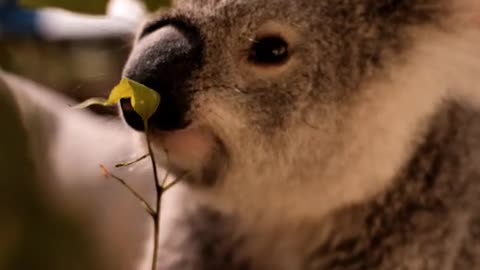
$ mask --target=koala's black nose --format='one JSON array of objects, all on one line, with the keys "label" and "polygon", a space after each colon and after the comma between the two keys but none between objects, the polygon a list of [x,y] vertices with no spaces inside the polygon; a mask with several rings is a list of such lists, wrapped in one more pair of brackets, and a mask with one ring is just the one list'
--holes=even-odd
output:
[{"label": "koala's black nose", "polygon": [[[195,27],[182,23],[168,24],[152,29],[141,37],[133,49],[125,67],[123,76],[141,83],[159,92],[161,96],[161,103],[157,111],[152,117],[149,122],[152,127],[162,130],[172,130],[184,128],[189,122],[187,115],[191,105],[192,92],[188,86],[193,72],[200,67],[202,60],[203,46],[201,36]],[[130,108],[128,100],[122,100],[121,105],[123,117],[130,126],[138,130],[143,130],[143,120]]]}]

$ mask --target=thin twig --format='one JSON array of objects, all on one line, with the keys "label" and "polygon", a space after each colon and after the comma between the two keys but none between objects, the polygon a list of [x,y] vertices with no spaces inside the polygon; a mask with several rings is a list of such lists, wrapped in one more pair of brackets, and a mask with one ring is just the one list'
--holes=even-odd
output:
[{"label": "thin twig", "polygon": [[[160,225],[160,212],[157,212],[154,218],[153,217],[154,229],[154,241],[153,245],[154,245],[153,249],[152,268],[150,269],[155,270],[156,270],[158,250],[159,242],[158,244],[159,239]],[[157,197],[157,208],[158,210],[161,205],[159,197]]]},{"label": "thin twig", "polygon": [[161,205],[161,198],[163,193],[163,189],[159,181],[158,174],[156,166],[155,157],[152,149],[150,137],[148,127],[145,122],[146,130],[145,128],[146,139],[148,150],[151,160],[152,164],[155,183],[156,191],[156,208],[155,214],[156,215],[152,216],[154,225],[154,236],[152,265],[151,269],[154,270],[157,268],[157,262],[158,248],[159,244],[158,243],[159,239],[160,227]]},{"label": "thin twig", "polygon": [[160,186],[163,187],[164,187],[166,182],[169,175],[169,171],[167,169],[165,173],[165,174],[161,182]]},{"label": "thin twig", "polygon": [[180,176],[174,179],[174,180],[163,187],[163,192],[165,192],[180,182],[187,174],[188,173],[185,173]]},{"label": "thin twig", "polygon": [[[150,136],[148,130],[146,130],[146,138],[149,155],[150,156],[153,169],[153,171],[155,183],[158,186],[156,187],[160,186],[159,180],[158,173],[156,165],[155,157],[151,144]],[[158,189],[157,190],[158,192]]]},{"label": "thin twig", "polygon": [[[170,173],[168,169],[167,169],[163,178],[161,182],[160,181],[160,186],[163,187],[164,187],[165,184]],[[168,165],[169,163],[169,161],[168,152],[165,150],[167,162]]]},{"label": "thin twig", "polygon": [[134,160],[129,162],[121,163],[115,165],[116,168],[125,167],[135,164],[145,159],[151,155],[147,153],[147,154],[144,155]]},{"label": "thin twig", "polygon": [[154,217],[156,214],[156,212],[144,198],[136,191],[123,179],[111,173],[104,165],[100,165],[101,168],[105,176],[112,178],[116,180],[120,183],[126,188],[137,198],[148,213],[150,216]]}]

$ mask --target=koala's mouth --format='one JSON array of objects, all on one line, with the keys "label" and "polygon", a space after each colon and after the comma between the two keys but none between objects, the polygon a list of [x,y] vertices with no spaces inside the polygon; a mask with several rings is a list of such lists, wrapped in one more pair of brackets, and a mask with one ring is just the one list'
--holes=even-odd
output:
[{"label": "koala's mouth", "polygon": [[[162,111],[162,106],[160,106],[159,111],[153,116],[149,122],[152,134],[152,143],[155,149],[167,153],[168,160],[166,165],[175,171],[186,171],[191,172],[194,177],[195,182],[210,183],[214,182],[218,176],[223,163],[226,159],[226,152],[222,142],[207,125],[203,124],[198,121],[186,120],[183,115],[170,111]],[[139,115],[135,113],[128,100],[121,100],[121,107],[122,115],[128,125],[139,131],[144,131],[143,121]]]}]

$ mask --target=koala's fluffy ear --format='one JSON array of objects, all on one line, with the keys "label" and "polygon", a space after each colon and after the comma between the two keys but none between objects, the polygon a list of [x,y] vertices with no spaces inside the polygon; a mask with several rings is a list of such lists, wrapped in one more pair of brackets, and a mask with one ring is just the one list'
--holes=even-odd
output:
[{"label": "koala's fluffy ear", "polygon": [[172,6],[175,7],[176,7],[182,4],[181,2],[186,2],[183,0],[173,0],[171,1],[170,1]]},{"label": "koala's fluffy ear", "polygon": [[172,0],[171,2],[173,7],[174,7],[191,6],[193,2],[204,2],[208,0]]},{"label": "koala's fluffy ear", "polygon": [[198,7],[202,7],[210,4],[214,4],[220,1],[221,0],[172,0],[172,6],[175,7],[181,7],[179,8],[186,7],[194,7],[192,6]]}]

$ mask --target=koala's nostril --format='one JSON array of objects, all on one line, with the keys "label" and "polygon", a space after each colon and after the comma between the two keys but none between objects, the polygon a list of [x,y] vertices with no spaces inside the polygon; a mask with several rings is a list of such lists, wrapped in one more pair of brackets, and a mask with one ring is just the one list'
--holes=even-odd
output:
[{"label": "koala's nostril", "polygon": [[[189,123],[186,117],[190,107],[192,91],[187,86],[193,72],[201,66],[203,55],[203,45],[201,37],[198,31],[195,27],[184,24],[172,24],[166,25],[146,35],[138,41],[131,53],[124,70],[124,76],[141,83],[159,92],[162,98],[162,100],[158,110],[151,119],[151,126],[163,130],[171,130],[183,128]],[[137,129],[143,129],[143,124],[138,124],[138,118],[128,111],[125,103],[122,107],[124,117],[128,124]]]},{"label": "koala's nostril", "polygon": [[130,100],[131,99],[121,99],[120,101],[120,105],[122,112],[123,117],[128,124],[134,129],[139,131],[143,131],[144,129],[143,119],[136,113],[131,105]]}]

